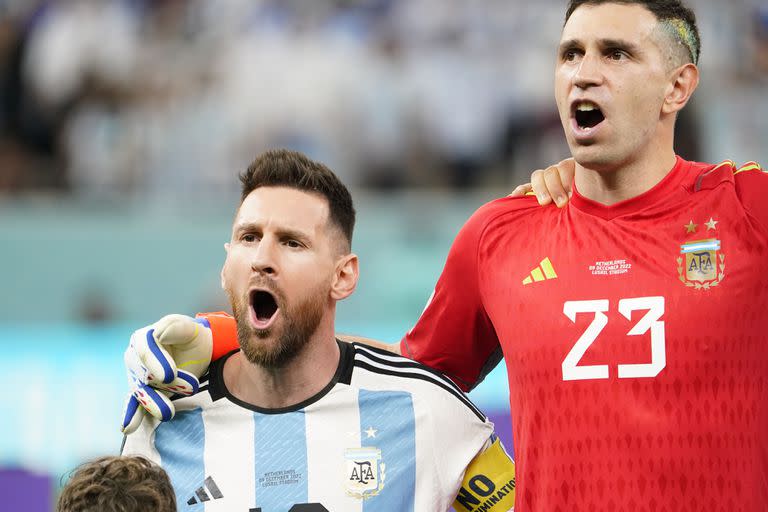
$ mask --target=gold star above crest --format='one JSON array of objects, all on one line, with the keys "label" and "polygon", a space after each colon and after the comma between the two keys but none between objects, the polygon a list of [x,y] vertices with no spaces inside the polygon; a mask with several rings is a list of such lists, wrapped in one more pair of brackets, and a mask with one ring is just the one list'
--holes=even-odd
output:
[{"label": "gold star above crest", "polygon": [[711,217],[708,222],[705,223],[705,226],[706,224],[708,230],[716,230],[716,226],[719,222],[720,221],[716,221]]},{"label": "gold star above crest", "polygon": [[694,233],[698,227],[698,225],[696,224],[691,220],[688,225],[683,226],[686,228],[688,234],[689,233]]}]

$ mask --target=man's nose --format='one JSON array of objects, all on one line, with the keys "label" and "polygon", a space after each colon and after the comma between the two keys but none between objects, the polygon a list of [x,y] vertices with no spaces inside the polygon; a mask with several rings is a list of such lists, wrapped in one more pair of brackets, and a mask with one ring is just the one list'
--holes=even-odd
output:
[{"label": "man's nose", "polygon": [[251,260],[251,265],[252,271],[272,275],[277,273],[276,257],[275,252],[276,249],[275,244],[265,237],[258,244],[254,249]]},{"label": "man's nose", "polygon": [[603,76],[600,61],[600,57],[595,55],[585,54],[581,60],[574,76],[574,85],[580,88],[585,89],[591,87],[600,85],[603,80]]}]

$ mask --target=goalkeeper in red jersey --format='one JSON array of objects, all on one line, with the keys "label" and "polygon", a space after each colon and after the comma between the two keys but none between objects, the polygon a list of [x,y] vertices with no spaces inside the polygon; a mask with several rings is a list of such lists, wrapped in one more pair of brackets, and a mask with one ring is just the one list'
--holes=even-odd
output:
[{"label": "goalkeeper in red jersey", "polygon": [[[564,208],[538,207],[533,199],[507,198],[484,205],[467,222],[455,240],[431,300],[415,327],[403,339],[396,350],[447,375],[466,390],[473,388],[502,358],[507,365],[517,472],[516,510],[675,511],[726,510],[763,511],[768,500],[768,391],[764,381],[768,371],[768,274],[761,269],[768,251],[768,178],[757,164],[707,164],[685,161],[673,149],[675,119],[698,85],[700,40],[693,12],[676,0],[571,0],[568,6],[555,65],[555,97],[567,140],[576,164],[571,201]],[[213,324],[214,350],[237,343],[229,325]]]}]

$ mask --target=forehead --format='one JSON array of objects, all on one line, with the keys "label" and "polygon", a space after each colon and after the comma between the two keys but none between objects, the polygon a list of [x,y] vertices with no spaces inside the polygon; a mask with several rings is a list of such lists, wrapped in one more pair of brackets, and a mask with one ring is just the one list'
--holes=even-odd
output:
[{"label": "forehead", "polygon": [[328,217],[329,210],[327,201],[322,196],[286,187],[260,187],[251,192],[242,203],[234,219],[234,229],[247,224],[256,224],[267,227],[296,230],[309,234],[314,234],[325,225]]},{"label": "forehead", "polygon": [[574,11],[563,29],[561,41],[574,40],[585,42],[604,40],[625,40],[637,44],[650,43],[653,31],[659,24],[654,14],[641,5],[633,4],[606,3],[597,5],[584,4]]}]

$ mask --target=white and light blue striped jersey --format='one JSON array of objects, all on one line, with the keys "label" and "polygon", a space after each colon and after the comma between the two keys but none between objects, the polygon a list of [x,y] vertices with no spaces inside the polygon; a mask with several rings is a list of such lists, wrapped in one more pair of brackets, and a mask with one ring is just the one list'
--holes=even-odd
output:
[{"label": "white and light blue striped jersey", "polygon": [[300,404],[286,409],[264,409],[239,401],[225,387],[222,367],[231,354],[212,364],[206,384],[197,395],[175,399],[176,415],[170,422],[144,421],[140,428],[126,439],[123,454],[141,454],[160,464],[168,472],[175,489],[179,511],[290,512],[423,512],[448,510],[458,492],[467,465],[490,444],[494,426],[451,381],[434,371],[406,358],[365,346],[339,342],[342,357],[333,379],[321,392]]}]

